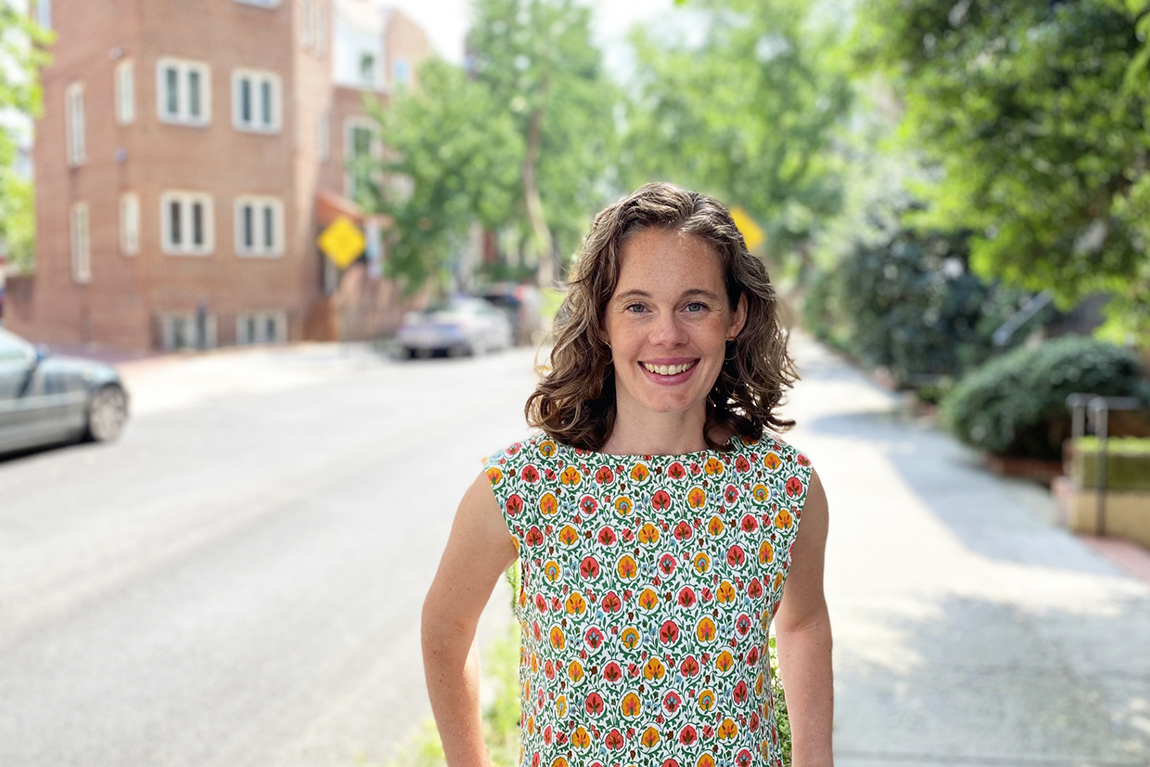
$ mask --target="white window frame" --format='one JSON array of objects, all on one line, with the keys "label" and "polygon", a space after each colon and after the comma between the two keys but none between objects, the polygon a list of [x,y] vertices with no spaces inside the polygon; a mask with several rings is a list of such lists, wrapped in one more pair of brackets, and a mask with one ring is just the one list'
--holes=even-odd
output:
[{"label": "white window frame", "polygon": [[52,9],[51,0],[36,0],[36,19],[38,26],[45,30],[52,30]]},{"label": "white window frame", "polygon": [[139,254],[140,226],[140,205],[138,193],[125,193],[120,196],[120,242],[122,254],[126,256],[134,256]]},{"label": "white window frame", "polygon": [[82,165],[86,162],[86,129],[84,87],[83,82],[76,82],[69,85],[66,90],[66,144],[68,165],[74,167]]},{"label": "white window frame", "polygon": [[134,123],[136,113],[135,102],[135,75],[134,60],[126,59],[117,64],[115,68],[115,107],[117,123],[122,126]]},{"label": "white window frame", "polygon": [[[236,345],[245,345],[273,343],[285,343],[288,339],[288,316],[286,311],[274,311],[244,312],[236,314]],[[266,331],[270,320],[275,329],[271,338]],[[254,324],[256,333],[253,338],[249,328],[249,324]]]},{"label": "white window frame", "polygon": [[[170,350],[184,348],[215,348],[217,344],[216,316],[210,313],[205,316],[204,338],[200,339],[200,331],[197,313],[193,312],[164,312],[159,314],[162,348]],[[187,343],[182,345],[176,345],[176,328],[177,324],[182,326],[186,331],[185,335]]]},{"label": "white window frame", "polygon": [[[282,81],[279,75],[274,72],[263,70],[235,69],[232,76],[233,111],[233,127],[238,131],[268,134],[279,133],[282,128]],[[251,97],[251,120],[245,123],[242,114],[242,88],[245,81],[249,83]],[[263,96],[265,84],[271,101],[268,111],[271,119],[271,124],[262,123],[264,102]]]},{"label": "white window frame", "polygon": [[88,203],[82,201],[72,204],[70,212],[70,244],[73,280],[77,283],[85,284],[90,283],[92,278],[91,263],[90,227]]},{"label": "white window frame", "polygon": [[[206,193],[172,190],[160,194],[161,249],[165,254],[187,256],[210,256],[214,251],[214,204],[212,196]],[[202,204],[204,212],[203,225],[204,242],[199,246],[194,245],[191,241],[193,226],[193,207],[196,202]],[[174,202],[180,205],[180,230],[182,243],[173,242],[171,229],[170,206]]]},{"label": "white window frame", "polygon": [[308,49],[312,47],[313,36],[313,0],[301,0],[300,23],[300,44],[303,49]]},{"label": "white window frame", "polygon": [[[284,253],[284,206],[280,199],[268,196],[245,195],[236,198],[234,206],[234,219],[235,251],[238,256],[275,258],[282,257]],[[244,241],[244,207],[252,207],[252,246],[247,245]],[[267,209],[271,211],[272,220],[271,245],[267,245],[266,213]]]},{"label": "white window frame", "polygon": [[321,0],[317,0],[315,7],[314,25],[315,43],[315,50],[318,55],[326,55],[328,48],[329,37],[328,10]]},{"label": "white window frame", "polygon": [[329,160],[331,155],[331,132],[330,128],[332,119],[330,109],[320,113],[317,118],[317,157],[320,162],[325,162]]},{"label": "white window frame", "polygon": [[[209,125],[211,121],[211,68],[207,63],[170,57],[164,57],[157,60],[156,71],[157,82],[156,91],[157,111],[160,121],[169,124],[201,127]],[[200,81],[200,94],[199,101],[201,113],[198,117],[192,115],[190,109],[189,84],[191,72],[198,72]],[[177,71],[177,109],[175,115],[167,111],[168,100],[167,72],[170,68]]]},{"label": "white window frame", "polygon": [[[370,157],[377,159],[381,158],[383,145],[379,135],[378,124],[369,118],[358,116],[353,116],[345,119],[344,126],[344,159],[346,167],[354,157],[354,132],[356,128],[366,128],[372,133],[372,140],[370,150]],[[345,172],[344,190],[346,198],[354,200],[356,195],[354,187],[354,174],[349,166]]]}]

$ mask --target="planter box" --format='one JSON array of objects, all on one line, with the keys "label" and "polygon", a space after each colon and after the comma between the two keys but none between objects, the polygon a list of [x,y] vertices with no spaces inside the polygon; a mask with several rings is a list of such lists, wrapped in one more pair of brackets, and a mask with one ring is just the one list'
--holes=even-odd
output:
[{"label": "planter box", "polygon": [[[1105,485],[1108,490],[1119,491],[1150,491],[1150,454],[1129,452],[1111,449],[1107,452],[1106,480]],[[1071,456],[1071,475],[1076,485],[1084,489],[1099,488],[1101,476],[1101,452],[1094,450],[1084,450],[1079,447],[1074,447]]]},{"label": "planter box", "polygon": [[1100,520],[1098,512],[1098,493],[1096,489],[1084,489],[1071,481],[1056,483],[1057,495],[1065,512],[1067,525],[1074,532],[1083,534],[1121,537],[1150,549],[1150,491],[1111,491],[1106,493],[1104,518]]}]

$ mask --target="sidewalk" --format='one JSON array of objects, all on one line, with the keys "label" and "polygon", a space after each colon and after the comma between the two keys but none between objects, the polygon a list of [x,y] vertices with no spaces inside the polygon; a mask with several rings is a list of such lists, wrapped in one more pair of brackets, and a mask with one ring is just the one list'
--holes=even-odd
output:
[{"label": "sidewalk", "polygon": [[1143,767],[1150,764],[1150,584],[1129,575],[1082,540],[1055,525],[1054,501],[1041,486],[994,476],[979,466],[978,457],[938,430],[898,414],[898,400],[816,344],[798,336],[793,345],[804,378],[783,412],[800,423],[786,438],[808,453],[825,484],[832,508],[827,560],[827,593],[835,634],[836,704],[835,742],[837,767],[944,765],[953,767],[1097,765]]}]

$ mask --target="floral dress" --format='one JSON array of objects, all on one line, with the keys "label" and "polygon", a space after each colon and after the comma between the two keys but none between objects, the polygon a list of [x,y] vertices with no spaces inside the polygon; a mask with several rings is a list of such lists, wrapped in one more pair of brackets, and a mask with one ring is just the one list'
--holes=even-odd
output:
[{"label": "floral dress", "polygon": [[485,460],[487,476],[518,550],[522,576],[516,611],[523,632],[520,659],[520,764],[535,767],[611,767],[616,764],[697,767],[781,766],[766,647],[770,622],[780,602],[812,469],[808,458],[776,438],[732,439],[732,450],[661,456],[610,455],[575,449],[542,435],[514,444]]}]

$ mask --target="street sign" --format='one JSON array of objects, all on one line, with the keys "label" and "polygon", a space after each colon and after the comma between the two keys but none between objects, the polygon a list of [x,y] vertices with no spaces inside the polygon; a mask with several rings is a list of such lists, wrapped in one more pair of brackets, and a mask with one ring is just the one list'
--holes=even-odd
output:
[{"label": "street sign", "polygon": [[735,207],[730,210],[733,221],[743,236],[748,250],[753,250],[763,243],[766,238],[764,231],[760,228],[744,209],[740,207]]},{"label": "street sign", "polygon": [[340,269],[345,269],[364,252],[366,241],[362,232],[347,216],[340,216],[321,233],[317,242],[322,252]]}]

